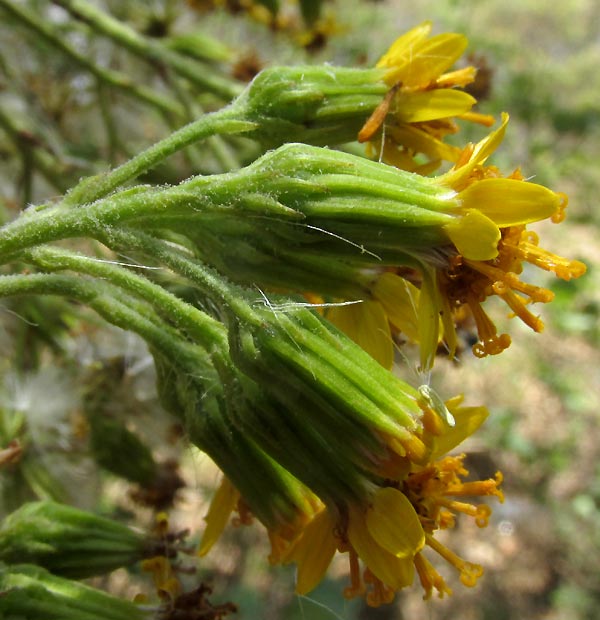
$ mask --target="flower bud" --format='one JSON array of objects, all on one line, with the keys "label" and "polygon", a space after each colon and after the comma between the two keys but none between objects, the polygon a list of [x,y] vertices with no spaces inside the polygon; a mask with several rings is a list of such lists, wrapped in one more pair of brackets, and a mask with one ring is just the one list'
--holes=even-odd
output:
[{"label": "flower bud", "polygon": [[249,134],[267,148],[296,140],[318,145],[339,144],[355,140],[359,129],[381,101],[388,89],[384,79],[385,71],[378,69],[356,69],[328,66],[301,66],[297,67],[275,67],[266,69],[259,73],[233,105],[238,108],[244,119],[258,123],[258,128]]},{"label": "flower bud", "polygon": [[142,620],[149,615],[134,604],[78,582],[53,575],[44,569],[37,566],[23,564],[3,567],[0,563],[0,617],[9,619],[16,618],[20,620],[39,620],[43,618],[47,620]]},{"label": "flower bud", "polygon": [[232,359],[242,373],[253,379],[252,385],[240,380],[240,395],[233,399],[230,408],[235,424],[327,503],[342,505],[350,499],[360,500],[384,473],[385,464],[396,455],[403,457],[409,454],[417,460],[425,456],[426,448],[413,435],[420,427],[421,410],[416,391],[383,368],[357,345],[308,309],[288,306],[280,309],[272,304],[269,309],[253,309],[257,321],[232,318],[230,341]]},{"label": "flower bud", "polygon": [[106,573],[120,567],[130,565],[148,555],[153,555],[160,542],[115,521],[69,506],[47,501],[26,503],[5,518],[0,527],[0,560],[8,564],[25,562],[38,564],[56,574],[78,579]]}]

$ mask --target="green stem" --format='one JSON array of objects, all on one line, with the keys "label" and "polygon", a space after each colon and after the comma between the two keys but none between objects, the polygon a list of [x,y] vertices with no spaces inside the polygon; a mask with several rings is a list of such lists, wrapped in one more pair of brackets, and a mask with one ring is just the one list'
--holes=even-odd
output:
[{"label": "green stem", "polygon": [[137,177],[158,164],[171,155],[187,146],[210,136],[221,134],[232,134],[248,132],[256,128],[256,123],[240,120],[235,106],[231,106],[214,113],[208,114],[178,130],[112,171],[84,179],[68,193],[65,199],[65,204],[76,205],[95,201],[105,196],[123,184]]},{"label": "green stem", "polygon": [[[157,192],[143,187],[134,188],[76,210],[66,208],[63,204],[41,210],[28,210],[15,220],[0,229],[0,260],[15,260],[18,253],[25,249],[52,241],[77,237],[89,237],[94,238],[99,229],[120,225],[134,218],[151,214],[155,215],[165,212],[172,212],[180,207],[187,211],[193,203],[201,204],[202,194],[198,193],[193,194],[186,188],[182,186]],[[198,186],[205,184],[209,190],[212,181],[208,177],[197,180]]]},{"label": "green stem", "polygon": [[46,270],[70,270],[104,279],[134,295],[138,296],[158,309],[160,313],[186,332],[199,344],[207,349],[227,346],[227,336],[222,324],[190,304],[185,302],[151,281],[109,261],[91,258],[83,255],[52,247],[38,247],[23,253],[24,259]]},{"label": "green stem", "polygon": [[182,111],[180,105],[168,98],[164,97],[145,87],[136,85],[129,76],[119,72],[101,67],[96,64],[67,43],[64,39],[55,34],[51,26],[39,19],[37,15],[24,9],[18,4],[10,0],[0,0],[0,8],[7,12],[55,48],[67,56],[74,62],[88,71],[104,83],[120,90],[126,94],[153,106],[164,113],[181,115]]},{"label": "green stem", "polygon": [[202,263],[174,248],[170,245],[152,236],[136,231],[113,228],[95,232],[95,237],[113,250],[125,249],[129,251],[136,250],[153,257],[198,286],[209,294],[214,301],[221,305],[224,309],[231,308],[238,317],[251,323],[260,322],[260,318],[253,312],[251,307],[243,300],[238,287],[228,284]]},{"label": "green stem", "polygon": [[177,332],[165,324],[159,325],[155,319],[151,320],[147,319],[147,308],[131,308],[136,305],[128,300],[124,301],[122,291],[100,282],[86,280],[80,277],[55,274],[0,275],[0,297],[19,295],[56,295],[73,299],[90,307],[108,322],[125,330],[135,332],[149,344],[175,363],[184,371],[194,377],[209,364],[207,354],[197,347],[183,340]]},{"label": "green stem", "polygon": [[207,66],[182,55],[177,52],[166,47],[160,42],[140,34],[122,22],[103,12],[84,0],[51,0],[56,4],[62,7],[76,18],[86,23],[96,32],[100,32],[142,59],[152,63],[158,63],[171,69],[194,84],[229,101],[241,93],[243,86],[236,82],[207,70]]}]

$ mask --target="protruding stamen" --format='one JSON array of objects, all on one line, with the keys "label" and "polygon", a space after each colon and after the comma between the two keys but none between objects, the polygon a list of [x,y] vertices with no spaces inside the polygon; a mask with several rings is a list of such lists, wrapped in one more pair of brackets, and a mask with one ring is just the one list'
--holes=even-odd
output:
[{"label": "protruding stamen", "polygon": [[490,355],[495,355],[500,353],[511,345],[510,335],[506,334],[498,335],[495,325],[483,310],[478,302],[468,300],[468,303],[475,321],[480,342],[474,345],[472,350],[475,356],[481,358]]},{"label": "protruding stamen", "polygon": [[441,498],[437,500],[438,504],[456,512],[463,513],[475,518],[475,521],[478,527],[482,528],[487,526],[492,512],[490,507],[484,504],[476,506],[471,504],[454,500],[446,500]]},{"label": "protruding stamen", "polygon": [[[466,263],[480,273],[490,278],[494,286],[501,283],[530,297],[532,301],[536,302],[547,303],[553,300],[554,294],[549,290],[526,283],[522,282],[516,273],[504,271],[487,263],[479,261],[466,261]],[[493,289],[498,295],[502,294]]]},{"label": "protruding stamen", "polygon": [[468,587],[472,587],[476,585],[477,579],[483,575],[483,569],[480,565],[465,561],[438,541],[430,534],[426,534],[426,543],[448,562],[460,572],[460,579],[463,584]]},{"label": "protruding stamen", "polygon": [[501,503],[504,501],[504,495],[499,487],[503,479],[501,472],[496,472],[495,478],[481,481],[462,482],[453,486],[448,486],[444,494],[447,496],[497,496]]},{"label": "protruding stamen", "polygon": [[364,572],[363,576],[365,584],[370,584],[373,588],[367,593],[366,600],[367,604],[372,607],[378,607],[384,604],[389,604],[394,601],[395,595],[394,590],[386,586],[381,580],[374,576],[372,572],[367,568]]},{"label": "protruding stamen", "polygon": [[525,324],[538,333],[542,332],[544,328],[544,323],[540,318],[532,314],[525,306],[525,300],[521,297],[515,294],[505,283],[498,282],[493,285],[494,292],[503,299],[504,302],[513,310],[514,314],[520,318]]},{"label": "protruding stamen", "polygon": [[423,597],[426,600],[430,599],[432,595],[433,589],[437,590],[439,598],[443,598],[444,594],[452,595],[452,591],[447,585],[444,580],[422,553],[417,553],[414,559],[414,562],[420,581],[425,593]]},{"label": "protruding stamen", "polygon": [[579,261],[567,259],[539,247],[533,243],[522,239],[518,245],[511,248],[524,260],[546,271],[553,272],[560,278],[567,281],[573,278],[577,278],[583,275],[586,271],[586,265]]},{"label": "protruding stamen", "polygon": [[359,561],[358,556],[354,549],[350,548],[349,553],[350,579],[350,586],[346,587],[343,592],[343,596],[348,599],[351,599],[357,596],[364,594],[365,588],[361,579]]}]

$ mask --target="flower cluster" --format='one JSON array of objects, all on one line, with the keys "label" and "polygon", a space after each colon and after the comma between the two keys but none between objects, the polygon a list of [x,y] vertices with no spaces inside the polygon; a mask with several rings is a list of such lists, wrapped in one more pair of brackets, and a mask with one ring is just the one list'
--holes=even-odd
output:
[{"label": "flower cluster", "polygon": [[[431,23],[423,23],[398,39],[375,67],[364,69],[325,67],[272,67],[260,73],[230,105],[193,123],[113,171],[83,181],[62,201],[29,210],[0,230],[0,259],[18,267],[0,278],[0,295],[62,295],[90,307],[110,323],[138,334],[150,345],[161,403],[183,429],[189,441],[210,456],[224,474],[210,506],[197,555],[204,556],[213,548],[230,520],[245,525],[256,519],[268,530],[271,563],[297,565],[296,592],[306,594],[321,581],[336,553],[347,555],[350,567],[345,597],[364,596],[373,607],[394,601],[395,593],[419,580],[426,598],[451,594],[450,586],[428,557],[436,553],[455,569],[464,586],[474,587],[484,568],[458,556],[436,536],[462,515],[484,529],[492,510],[475,498],[503,498],[501,472],[486,480],[470,480],[460,445],[478,429],[489,414],[484,406],[463,406],[461,396],[444,401],[429,384],[414,386],[392,374],[395,350],[406,340],[418,346],[421,371],[429,371],[442,347],[454,358],[460,353],[457,330],[471,320],[478,337],[472,351],[477,358],[499,353],[511,344],[509,334],[500,334],[482,305],[494,295],[535,332],[544,327],[530,304],[551,302],[552,292],[521,277],[527,263],[567,280],[583,275],[586,266],[543,249],[529,225],[546,220],[562,222],[568,201],[563,194],[526,180],[518,169],[506,175],[488,162],[507,131],[508,115],[481,141],[461,148],[444,141],[465,121],[491,126],[493,119],[474,110],[475,99],[463,89],[475,78],[474,67],[453,68],[468,43],[462,34],[431,35]],[[141,560],[163,603],[158,618],[220,618],[235,609],[234,605],[209,606],[204,584],[186,593],[171,558],[179,552],[180,537],[167,535],[163,516],[157,537],[148,537],[83,513],[44,502],[20,509],[0,527],[0,560],[8,564],[25,559],[62,575],[89,576]],[[182,482],[174,469],[164,482],[150,449],[120,422],[96,413],[91,395],[86,401],[95,460],[107,470],[156,492],[155,508],[172,502]],[[120,187],[183,146],[216,133],[245,134],[261,152],[246,166],[229,165],[218,173],[192,176],[176,185]],[[54,578],[41,570],[0,566],[0,608],[15,616],[30,608],[19,592],[42,589],[42,609],[52,608]],[[101,242],[109,251],[164,273],[142,275],[121,261],[106,261],[45,244],[77,237]],[[77,585],[58,600],[70,617],[105,600],[90,589]],[[0,435],[0,467],[9,469],[21,462],[22,436],[14,430]],[[352,140],[367,144],[367,157],[331,148]],[[215,139],[223,161],[227,160],[225,145]],[[244,2],[246,10],[270,3]],[[445,162],[445,172],[431,176]]]}]

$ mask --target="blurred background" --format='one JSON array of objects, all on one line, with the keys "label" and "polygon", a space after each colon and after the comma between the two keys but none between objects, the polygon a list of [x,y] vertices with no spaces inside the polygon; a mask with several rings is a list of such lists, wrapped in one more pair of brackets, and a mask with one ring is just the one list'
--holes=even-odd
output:
[{"label": "blurred background", "polygon": [[[530,280],[555,292],[555,301],[538,309],[547,327],[541,336],[512,320],[513,345],[500,356],[479,360],[465,352],[460,364],[438,361],[430,383],[445,397],[464,392],[468,404],[485,404],[492,413],[482,430],[467,445],[469,470],[479,479],[504,471],[506,503],[496,506],[487,530],[461,521],[442,538],[461,556],[485,566],[485,574],[475,589],[466,589],[442,566],[455,595],[423,603],[419,587],[401,594],[393,606],[372,610],[359,601],[344,601],[347,563],[335,561],[326,580],[306,598],[293,594],[293,569],[268,566],[268,543],[260,526],[229,528],[211,554],[199,562],[200,579],[212,585],[214,600],[236,602],[240,619],[447,620],[580,620],[597,618],[600,601],[600,257],[598,197],[600,193],[600,12],[598,0],[566,0],[556,3],[527,0],[422,0],[418,2],[350,0],[325,2],[319,18],[301,17],[295,3],[285,3],[277,21],[264,6],[247,8],[253,3],[170,0],[92,2],[150,41],[159,41],[187,58],[196,76],[217,76],[224,84],[208,88],[163,62],[149,63],[130,49],[60,7],[63,2],[4,0],[0,3],[0,218],[9,219],[27,205],[52,201],[82,177],[118,163],[201,113],[222,106],[228,92],[268,65],[330,62],[347,66],[371,66],[402,31],[431,19],[434,33],[452,31],[466,34],[470,42],[465,61],[481,69],[473,90],[482,113],[512,115],[506,138],[493,160],[506,174],[519,165],[525,177],[569,195],[568,220],[558,228],[550,223],[534,227],[546,249],[587,263],[587,275],[569,284],[535,272]],[[168,507],[175,528],[191,528],[190,542],[196,542],[219,474],[207,458],[187,445],[180,429],[162,413],[155,392],[152,359],[136,337],[107,327],[88,312],[58,299],[4,301],[0,307],[0,446],[17,437],[29,447],[19,466],[0,474],[0,517],[30,497],[53,497],[147,526],[156,507]],[[175,182],[195,172],[215,172],[229,162],[240,165],[253,158],[252,146],[239,139],[188,150],[147,176],[150,182]],[[119,428],[160,474],[160,482],[148,486],[144,472],[107,458],[106,436],[115,437]],[[152,588],[140,575],[118,571],[96,583],[128,598]],[[396,369],[410,381],[422,384],[409,355]],[[458,143],[482,138],[485,128],[465,127],[457,137]],[[34,25],[17,18],[4,7],[10,3],[38,17]],[[506,311],[500,304],[489,312],[502,328]],[[135,86],[118,81],[123,76],[135,76]]]}]

